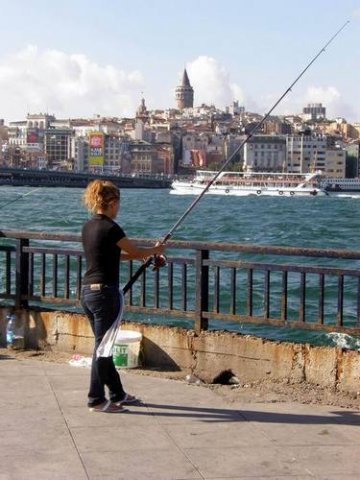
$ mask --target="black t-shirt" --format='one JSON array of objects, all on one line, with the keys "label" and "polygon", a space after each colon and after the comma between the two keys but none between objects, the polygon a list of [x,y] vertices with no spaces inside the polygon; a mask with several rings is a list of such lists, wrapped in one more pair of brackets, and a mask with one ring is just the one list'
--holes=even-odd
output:
[{"label": "black t-shirt", "polygon": [[116,245],[118,241],[125,237],[125,233],[119,225],[107,216],[100,214],[96,214],[89,220],[84,225],[82,229],[82,241],[86,259],[87,269],[83,281],[84,285],[99,283],[109,285],[119,285],[119,264],[121,252],[120,248]]}]

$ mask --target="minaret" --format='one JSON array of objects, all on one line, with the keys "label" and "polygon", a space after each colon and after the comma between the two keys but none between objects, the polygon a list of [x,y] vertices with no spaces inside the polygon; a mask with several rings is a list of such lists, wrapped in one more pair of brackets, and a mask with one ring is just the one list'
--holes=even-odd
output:
[{"label": "minaret", "polygon": [[175,92],[177,107],[179,110],[183,110],[185,108],[193,108],[193,103],[194,91],[190,84],[188,76],[186,69],[184,69],[183,77],[182,80],[182,84],[176,88]]},{"label": "minaret", "polygon": [[136,112],[136,118],[139,118],[143,120],[147,120],[149,115],[145,103],[145,99],[143,98],[142,97],[141,102]]}]

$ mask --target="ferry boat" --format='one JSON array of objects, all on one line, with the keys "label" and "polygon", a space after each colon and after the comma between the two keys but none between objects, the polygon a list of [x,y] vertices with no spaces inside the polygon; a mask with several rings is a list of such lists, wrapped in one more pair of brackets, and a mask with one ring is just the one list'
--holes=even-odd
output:
[{"label": "ferry boat", "polygon": [[331,178],[329,177],[321,180],[320,182],[320,186],[329,192],[336,192],[341,193],[339,192],[354,193],[360,193],[360,178],[349,178],[335,177]]},{"label": "ferry boat", "polygon": [[[319,185],[320,171],[308,174],[256,172],[254,173],[233,172],[224,171],[218,177],[214,183],[206,193],[208,194],[246,196],[252,195],[257,196],[319,196],[328,195],[327,191]],[[176,180],[172,182],[170,193],[177,194],[192,194],[196,195],[201,193],[209,182],[216,174],[217,172],[197,170],[194,178],[190,181]]]}]

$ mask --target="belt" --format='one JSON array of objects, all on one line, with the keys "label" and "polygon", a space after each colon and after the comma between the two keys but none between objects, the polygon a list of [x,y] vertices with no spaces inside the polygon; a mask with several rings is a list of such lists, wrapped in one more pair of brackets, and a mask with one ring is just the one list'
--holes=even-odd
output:
[{"label": "belt", "polygon": [[94,284],[89,284],[88,286],[90,289],[91,290],[97,291],[101,290],[102,287],[106,285],[100,283],[96,283]]},{"label": "belt", "polygon": [[90,290],[95,291],[99,291],[104,287],[110,287],[114,285],[110,285],[101,283],[96,283],[92,284],[88,284],[83,286],[90,288]]}]

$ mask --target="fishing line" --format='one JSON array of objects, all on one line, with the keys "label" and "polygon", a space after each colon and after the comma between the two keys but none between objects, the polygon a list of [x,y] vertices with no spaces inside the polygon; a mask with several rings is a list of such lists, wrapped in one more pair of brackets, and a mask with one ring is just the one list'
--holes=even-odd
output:
[{"label": "fishing line", "polygon": [[[279,98],[265,115],[250,131],[245,138],[234,151],[226,160],[222,166],[197,197],[193,201],[170,229],[166,235],[162,238],[161,243],[165,243],[172,237],[173,233],[190,213],[202,198],[219,176],[254,134],[264,123],[274,110],[281,102],[305,73],[317,59],[350,22],[348,19],[335,33],[312,59],[300,73],[286,90]],[[123,293],[127,292],[147,267],[154,263],[155,268],[159,268],[161,261],[157,267],[156,260],[157,257],[151,257],[144,263],[143,263],[123,288]]]},{"label": "fishing line", "polygon": [[0,210],[13,203],[20,200],[29,195],[33,193],[38,190],[39,190],[40,187],[38,187],[26,193],[21,195],[16,198],[4,203],[5,204],[0,204]]}]

